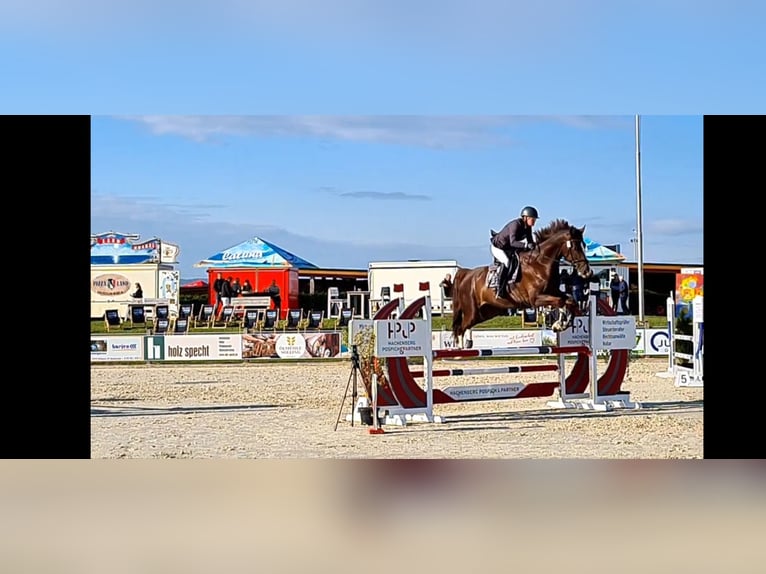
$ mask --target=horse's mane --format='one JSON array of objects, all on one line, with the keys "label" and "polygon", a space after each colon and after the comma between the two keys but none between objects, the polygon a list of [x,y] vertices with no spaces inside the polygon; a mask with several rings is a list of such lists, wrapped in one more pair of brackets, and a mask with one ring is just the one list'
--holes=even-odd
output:
[{"label": "horse's mane", "polygon": [[541,243],[557,233],[564,231],[570,231],[571,229],[569,222],[563,219],[556,219],[549,224],[549,225],[534,232],[537,243]]}]

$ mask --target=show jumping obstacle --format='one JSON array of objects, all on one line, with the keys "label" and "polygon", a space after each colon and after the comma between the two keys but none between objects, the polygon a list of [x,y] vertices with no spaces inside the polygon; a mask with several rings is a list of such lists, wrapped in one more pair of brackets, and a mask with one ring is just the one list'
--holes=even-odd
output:
[{"label": "show jumping obstacle", "polygon": [[[362,379],[369,397],[374,398],[376,416],[381,410],[387,424],[405,424],[409,422],[443,422],[443,418],[433,414],[433,405],[460,402],[540,397],[551,397],[558,389],[558,400],[548,402],[548,406],[559,408],[573,408],[605,411],[614,408],[641,408],[629,400],[629,393],[620,389],[627,369],[629,349],[612,349],[608,366],[602,376],[597,378],[596,355],[589,343],[580,345],[540,346],[494,349],[445,349],[431,350],[431,322],[429,297],[425,294],[405,308],[403,298],[393,299],[380,309],[371,321],[354,321],[350,327],[350,340],[362,345],[362,362],[367,364],[362,369]],[[520,365],[496,367],[457,369],[433,369],[433,360],[459,357],[530,356],[536,355],[557,355],[557,363],[546,365]],[[554,372],[559,373],[556,381],[524,383],[516,382],[483,385],[453,386],[442,389],[433,389],[433,377],[461,376],[509,373]],[[376,351],[381,349],[380,336],[370,337],[375,330],[407,328],[420,331],[420,350],[416,352],[393,348],[394,356],[381,356]],[[585,338],[594,330],[596,316],[591,314],[575,318]],[[599,285],[593,285],[590,309],[598,309],[604,315],[614,315],[612,309],[595,295]],[[423,356],[425,366],[422,370],[410,370],[407,356]],[[566,354],[577,356],[572,372],[565,374]],[[366,327],[369,338],[375,338],[374,344],[359,336]],[[415,379],[424,379],[424,389]],[[428,284],[421,284],[421,290],[428,290]],[[390,320],[392,315],[398,316],[394,322]]]},{"label": "show jumping obstacle", "polygon": [[530,251],[518,252],[518,262],[522,270],[519,281],[508,280],[507,296],[498,298],[487,281],[490,270],[489,265],[469,269],[458,267],[454,277],[452,297],[452,332],[456,347],[471,348],[471,328],[496,316],[507,314],[509,309],[524,309],[554,306],[559,310],[558,317],[551,327],[554,332],[566,330],[578,310],[578,304],[571,296],[559,289],[559,264],[562,259],[571,264],[574,271],[584,279],[593,276],[585,252],[584,233],[585,227],[578,228],[561,219],[557,219],[547,226],[534,232],[537,247]]},{"label": "show jumping obstacle", "polygon": [[[704,344],[704,300],[702,296],[695,296],[692,302],[692,335],[681,334],[676,330],[675,321],[675,302],[672,295],[666,299],[669,339],[668,353],[669,359],[668,370],[657,374],[657,376],[674,379],[676,387],[704,387],[704,382]],[[682,352],[677,350],[677,341],[685,341],[691,343],[691,353]],[[680,359],[692,367],[685,366],[679,363],[678,359]]]}]

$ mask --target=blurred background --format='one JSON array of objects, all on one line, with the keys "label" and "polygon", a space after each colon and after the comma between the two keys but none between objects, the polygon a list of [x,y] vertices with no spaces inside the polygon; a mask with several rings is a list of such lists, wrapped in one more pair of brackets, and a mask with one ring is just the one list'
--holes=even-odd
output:
[{"label": "blurred background", "polygon": [[278,572],[309,567],[316,571],[357,572],[402,570],[414,567],[505,572],[559,568],[569,572],[761,572],[766,563],[763,461],[604,462],[560,461],[519,462],[465,461],[216,461],[182,460],[176,461],[3,461],[0,476],[0,572],[75,574],[110,573]]}]

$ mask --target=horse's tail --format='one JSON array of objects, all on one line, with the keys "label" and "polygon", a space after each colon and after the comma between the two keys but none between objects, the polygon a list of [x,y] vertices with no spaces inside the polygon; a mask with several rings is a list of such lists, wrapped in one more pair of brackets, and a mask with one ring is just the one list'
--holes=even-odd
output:
[{"label": "horse's tail", "polygon": [[467,270],[463,268],[458,268],[453,279],[452,306],[452,329],[453,339],[457,344],[458,338],[463,335],[462,325],[464,313],[463,306],[463,302],[465,286],[464,286]]}]

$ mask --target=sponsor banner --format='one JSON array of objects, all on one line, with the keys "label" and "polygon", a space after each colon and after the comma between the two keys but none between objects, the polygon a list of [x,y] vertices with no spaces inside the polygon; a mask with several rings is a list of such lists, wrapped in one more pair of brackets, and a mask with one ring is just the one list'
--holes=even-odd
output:
[{"label": "sponsor banner", "polygon": [[432,341],[430,325],[426,320],[410,319],[402,320],[374,320],[375,340],[375,353],[377,357],[423,356],[430,357],[432,351],[431,346]]},{"label": "sponsor banner", "polygon": [[[91,336],[91,362],[102,361],[223,360],[271,357],[276,358],[336,358],[342,356],[341,332],[327,333],[292,333],[197,335],[133,336]],[[556,333],[548,329],[533,331],[474,331],[474,348],[499,348],[547,345],[557,345]],[[635,329],[636,344],[631,351],[637,354],[651,356],[667,356],[669,352],[669,335],[667,329]],[[432,332],[432,344],[434,349],[451,348],[452,340],[449,332]],[[367,321],[358,332],[364,332],[366,327],[372,332],[372,322]]]},{"label": "sponsor banner", "polygon": [[143,337],[137,336],[91,336],[91,361],[139,361],[143,360]]},{"label": "sponsor banner", "polygon": [[[635,331],[635,338],[636,342],[631,352],[639,355],[656,356],[667,356],[669,352],[669,335],[667,329],[637,329]],[[556,344],[556,334],[552,331],[548,330],[543,336],[543,344]]]},{"label": "sponsor banner", "polygon": [[154,361],[197,361],[242,359],[242,349],[241,334],[218,334],[216,335],[183,335],[145,336],[144,359]]},{"label": "sponsor banner", "polygon": [[[517,347],[539,346],[543,344],[543,332],[539,329],[535,330],[473,330],[472,336],[473,348],[478,349],[491,349]],[[432,343],[433,349],[449,349],[455,347],[454,339],[451,332],[447,331],[436,331],[432,333]]]},{"label": "sponsor banner", "polygon": [[166,299],[174,303],[178,302],[179,295],[180,273],[176,271],[160,270],[158,279],[159,285],[159,290],[158,297]]},{"label": "sponsor banner", "polygon": [[583,316],[575,316],[571,327],[558,334],[558,345],[563,347],[570,346],[586,346],[590,345],[590,332],[589,317]]},{"label": "sponsor banner", "polygon": [[129,278],[121,274],[113,273],[108,273],[96,276],[91,279],[91,291],[102,296],[112,297],[125,294],[130,290],[132,284]]},{"label": "sponsor banner", "polygon": [[636,333],[635,318],[631,316],[599,316],[595,318],[593,328],[592,341],[593,349],[598,350],[614,350],[618,349],[629,350],[633,349],[638,343]]},{"label": "sponsor banner", "polygon": [[638,351],[648,355],[660,355],[669,356],[670,339],[668,329],[639,329],[636,334],[641,337],[643,343]]},{"label": "sponsor banner", "polygon": [[501,399],[516,397],[526,386],[524,383],[510,383],[508,384],[497,384],[450,387],[443,389],[443,392],[455,400],[461,400],[465,401],[472,400]]},{"label": "sponsor banner", "polygon": [[341,356],[341,333],[337,332],[327,333],[306,333],[289,332],[285,333],[258,333],[241,335],[241,350],[242,358],[275,358],[290,359],[313,358],[335,358]]}]

